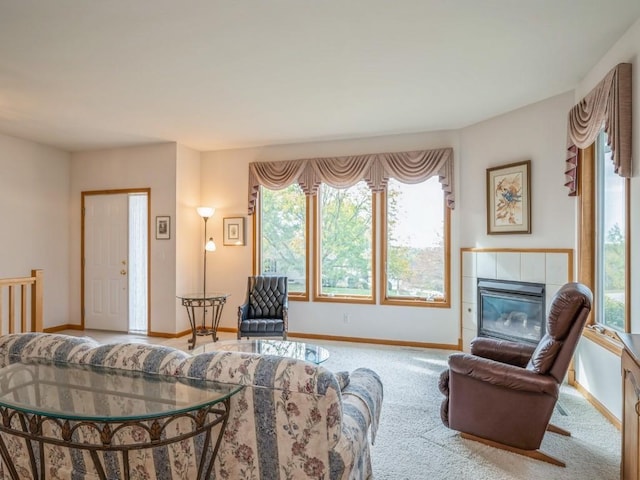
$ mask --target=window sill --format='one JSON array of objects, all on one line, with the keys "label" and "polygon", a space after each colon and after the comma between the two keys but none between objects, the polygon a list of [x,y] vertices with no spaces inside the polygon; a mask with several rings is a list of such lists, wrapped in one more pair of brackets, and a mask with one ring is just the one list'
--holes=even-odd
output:
[{"label": "window sill", "polygon": [[618,356],[622,356],[623,346],[621,342],[614,331],[598,325],[587,325],[583,331],[583,336]]}]

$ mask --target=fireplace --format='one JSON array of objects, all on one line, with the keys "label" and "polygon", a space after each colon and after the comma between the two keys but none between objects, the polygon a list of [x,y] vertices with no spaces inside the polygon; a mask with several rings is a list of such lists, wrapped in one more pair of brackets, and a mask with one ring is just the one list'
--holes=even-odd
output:
[{"label": "fireplace", "polygon": [[545,284],[478,278],[477,289],[478,300],[477,304],[478,336],[491,337],[536,345],[545,333]]}]

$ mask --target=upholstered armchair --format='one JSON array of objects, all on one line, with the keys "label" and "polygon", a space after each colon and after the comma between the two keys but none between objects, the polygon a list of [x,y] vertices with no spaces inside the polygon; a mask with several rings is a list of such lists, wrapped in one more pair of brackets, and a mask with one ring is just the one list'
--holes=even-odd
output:
[{"label": "upholstered armchair", "polygon": [[564,467],[564,462],[540,451],[539,448],[546,430],[565,435],[570,433],[549,423],[558,398],[560,386],[565,376],[592,305],[592,292],[580,283],[567,283],[557,292],[552,301],[546,321],[546,334],[536,346],[488,338],[477,338],[471,343],[471,354],[459,353],[449,355],[449,369],[442,373],[439,384],[440,390],[445,396],[441,409],[442,422],[452,429],[460,431],[462,437],[514,452]]},{"label": "upholstered armchair", "polygon": [[288,324],[288,282],[287,277],[267,276],[252,276],[248,278],[246,299],[244,303],[238,307],[238,339],[245,337],[263,337],[282,336],[283,340],[287,338]]}]

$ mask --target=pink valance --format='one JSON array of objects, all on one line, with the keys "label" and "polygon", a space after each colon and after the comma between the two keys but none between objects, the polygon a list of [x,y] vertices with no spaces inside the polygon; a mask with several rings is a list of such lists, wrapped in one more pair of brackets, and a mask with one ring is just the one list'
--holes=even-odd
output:
[{"label": "pink valance", "polygon": [[324,183],[335,188],[349,188],[363,179],[373,192],[380,192],[386,189],[390,177],[404,183],[419,183],[435,175],[439,175],[439,180],[446,195],[447,206],[452,209],[455,205],[453,167],[453,152],[452,148],[389,153],[380,153],[338,157],[316,158],[288,161],[254,162],[249,164],[249,215],[253,214],[260,185],[276,190],[285,188],[294,183],[298,183],[306,195],[316,195],[320,184]]},{"label": "pink valance", "polygon": [[578,148],[582,149],[586,148],[594,142],[603,127],[607,135],[607,141],[611,148],[615,172],[622,177],[631,177],[632,173],[631,142],[632,133],[631,64],[622,62],[612,69],[598,85],[569,112],[567,134],[567,153],[565,173],[565,184],[569,189],[569,196],[575,196],[577,192],[577,184]]}]

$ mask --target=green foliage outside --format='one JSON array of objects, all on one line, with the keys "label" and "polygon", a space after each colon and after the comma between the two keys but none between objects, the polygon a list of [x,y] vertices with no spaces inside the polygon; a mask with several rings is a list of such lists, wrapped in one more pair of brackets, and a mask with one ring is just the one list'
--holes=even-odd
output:
[{"label": "green foliage outside", "polygon": [[615,224],[607,233],[603,254],[604,276],[604,319],[603,324],[617,330],[624,331],[625,319],[625,303],[619,299],[624,299],[624,295],[626,286],[625,278],[626,264],[625,239],[619,225]]},{"label": "green foliage outside", "polygon": [[[367,185],[361,183],[348,189],[337,189],[322,185],[320,195],[321,235],[321,262],[322,294],[372,296],[372,194]],[[273,191],[263,188],[261,192],[262,228],[261,249],[262,273],[285,275],[289,277],[291,292],[302,291],[304,287],[306,243],[305,231],[306,219],[306,198],[297,184],[279,191]],[[390,188],[387,197],[388,226],[389,238],[387,256],[388,295],[393,296],[405,296],[429,298],[444,296],[444,257],[443,238],[433,247],[418,248],[404,245],[395,237],[399,208],[397,199],[399,192]]]},{"label": "green foliage outside", "polygon": [[605,288],[606,291],[614,290],[619,291],[624,291],[625,287],[625,268],[626,264],[625,253],[625,239],[618,224],[616,224],[608,231],[604,249]]},{"label": "green foliage outside", "polygon": [[305,197],[298,185],[292,185],[278,192],[262,188],[261,194],[262,222],[261,256],[262,262],[261,269],[262,273],[289,276],[289,290],[294,292],[303,290],[306,273],[306,202]]},{"label": "green foliage outside", "polygon": [[612,328],[620,331],[624,331],[625,325],[625,306],[623,302],[614,299],[606,295],[604,297],[605,325]]},{"label": "green foliage outside", "polygon": [[[398,205],[398,196],[402,193],[390,185],[387,195],[388,220],[387,271],[388,280],[387,291],[388,295],[394,297],[416,297],[429,299],[444,297],[444,240],[442,235],[438,235],[438,243],[431,247],[416,248],[402,243],[397,236],[398,216],[403,214]],[[425,206],[425,215],[428,215],[428,210]]]},{"label": "green foliage outside", "polygon": [[322,292],[327,294],[372,295],[372,195],[370,190],[365,184],[361,183],[348,189],[337,189],[322,185],[321,190],[321,255]]}]

